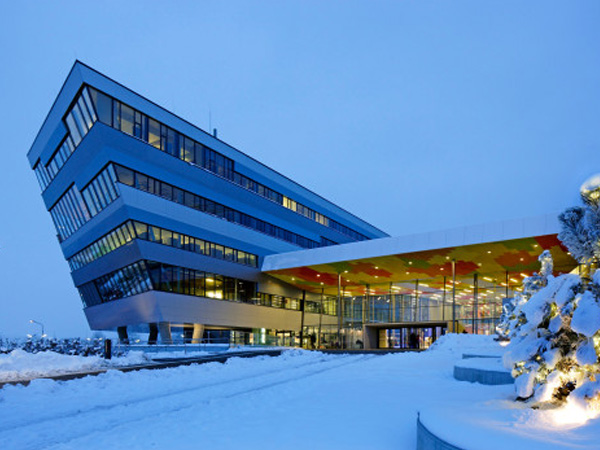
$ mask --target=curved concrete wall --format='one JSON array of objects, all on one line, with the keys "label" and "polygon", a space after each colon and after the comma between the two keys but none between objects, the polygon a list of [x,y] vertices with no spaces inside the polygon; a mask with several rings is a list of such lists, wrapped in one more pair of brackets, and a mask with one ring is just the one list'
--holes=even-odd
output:
[{"label": "curved concrete wall", "polygon": [[481,384],[490,385],[505,385],[514,383],[514,380],[509,371],[503,371],[487,370],[474,368],[455,366],[454,369],[454,379],[461,381],[476,382]]},{"label": "curved concrete wall", "polygon": [[464,450],[461,448],[453,445],[438,437],[423,425],[420,419],[420,416],[418,416],[417,421],[417,450]]}]

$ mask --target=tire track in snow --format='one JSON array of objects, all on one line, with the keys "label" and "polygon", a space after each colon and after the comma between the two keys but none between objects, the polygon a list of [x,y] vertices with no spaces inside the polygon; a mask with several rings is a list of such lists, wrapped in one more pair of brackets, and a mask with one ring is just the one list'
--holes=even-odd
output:
[{"label": "tire track in snow", "polygon": [[[65,444],[91,433],[118,428],[140,421],[146,420],[153,415],[158,416],[167,415],[219,400],[228,399],[253,393],[289,383],[348,365],[374,358],[376,355],[357,356],[353,355],[345,355],[332,359],[322,359],[279,369],[266,371],[246,377],[240,377],[219,382],[200,385],[163,393],[150,395],[107,405],[98,405],[84,410],[78,409],[59,416],[31,417],[28,421],[9,425],[0,428],[0,440],[6,442],[13,437],[20,448],[34,449]],[[197,397],[190,394],[207,390],[211,390],[208,395]],[[278,379],[280,374],[292,371],[292,376]],[[158,400],[166,400],[172,404],[167,404]],[[215,394],[214,389],[222,391]],[[10,436],[2,436],[7,432]],[[242,386],[235,388],[242,382]],[[234,391],[230,389],[233,385]]]}]

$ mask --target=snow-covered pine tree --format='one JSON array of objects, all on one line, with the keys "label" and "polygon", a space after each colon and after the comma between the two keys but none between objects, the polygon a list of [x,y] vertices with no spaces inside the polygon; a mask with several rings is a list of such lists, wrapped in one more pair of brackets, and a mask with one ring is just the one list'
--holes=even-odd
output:
[{"label": "snow-covered pine tree", "polygon": [[[578,400],[588,409],[600,410],[600,381],[595,380],[600,373],[600,270],[590,277],[585,270],[583,275],[567,274],[556,277],[552,276],[551,260],[540,257],[542,267],[540,274],[524,279],[525,288],[523,295],[515,297],[515,307],[511,315],[512,321],[504,325],[505,335],[511,339],[504,361],[505,365],[511,368],[514,377],[517,397],[539,403],[551,402],[559,403],[568,398]],[[584,207],[570,208],[559,216],[562,229],[559,237],[579,263],[589,268],[594,266],[600,255],[600,175],[585,182],[581,189]]]},{"label": "snow-covered pine tree", "polygon": [[502,340],[509,340],[517,328],[524,324],[527,320],[522,310],[522,308],[529,299],[533,295],[547,284],[548,277],[552,277],[553,267],[553,260],[550,252],[546,250],[538,258],[541,264],[541,269],[539,274],[535,273],[531,276],[523,279],[523,292],[516,292],[512,300],[503,305],[503,311],[501,315],[499,323],[495,330]]}]

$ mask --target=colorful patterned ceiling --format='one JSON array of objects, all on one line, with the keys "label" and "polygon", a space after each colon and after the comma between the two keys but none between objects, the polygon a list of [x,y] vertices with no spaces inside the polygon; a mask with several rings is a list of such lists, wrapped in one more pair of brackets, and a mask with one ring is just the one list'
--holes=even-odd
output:
[{"label": "colorful patterned ceiling", "polygon": [[536,237],[455,247],[401,254],[388,255],[377,257],[285,269],[267,272],[272,276],[310,292],[319,292],[323,289],[325,294],[337,295],[339,273],[344,290],[354,295],[362,295],[367,284],[372,289],[380,289],[383,293],[389,290],[390,283],[405,283],[423,279],[431,288],[442,288],[445,276],[447,281],[452,279],[452,260],[456,261],[456,279],[472,279],[475,273],[488,280],[492,279],[499,284],[506,279],[507,271],[512,283],[539,270],[538,256],[545,250],[550,250],[554,260],[555,273],[561,272],[566,273],[574,269],[578,265],[554,234]]}]

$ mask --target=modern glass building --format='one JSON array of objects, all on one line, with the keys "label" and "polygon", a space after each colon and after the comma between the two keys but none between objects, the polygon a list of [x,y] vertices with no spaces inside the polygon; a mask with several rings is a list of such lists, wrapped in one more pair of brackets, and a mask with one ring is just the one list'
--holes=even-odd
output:
[{"label": "modern glass building", "polygon": [[278,337],[293,345],[318,346],[406,346],[409,334],[417,330],[424,345],[449,328],[488,332],[500,313],[502,300],[510,297],[524,275],[536,269],[535,259],[542,249],[551,249],[559,270],[572,270],[575,264],[556,238],[558,226],[552,218],[484,234],[461,232],[423,238],[389,238],[387,234],[154,103],[78,61],[71,70],[27,156],[40,184],[43,199],[56,228],[58,238],[92,330],[117,330],[124,341],[131,330],[149,332],[149,342],[171,342],[175,337],[198,341],[210,329],[232,336],[241,331],[245,340],[260,344]]}]

